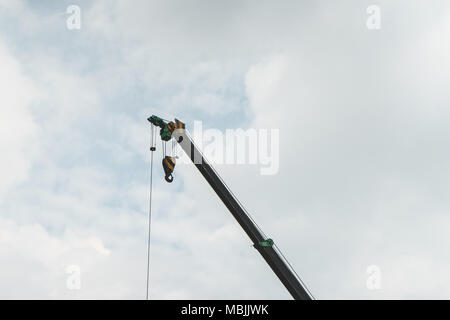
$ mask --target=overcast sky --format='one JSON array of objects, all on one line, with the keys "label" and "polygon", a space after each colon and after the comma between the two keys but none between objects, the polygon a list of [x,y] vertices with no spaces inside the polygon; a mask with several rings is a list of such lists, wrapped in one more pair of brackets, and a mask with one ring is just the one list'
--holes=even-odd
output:
[{"label": "overcast sky", "polygon": [[[450,4],[447,0],[309,1],[42,1],[0,0],[0,298],[60,298],[145,299],[150,127],[145,118],[153,114],[180,119],[190,128],[199,119],[205,128],[230,129],[280,129],[280,169],[276,175],[261,175],[259,165],[217,165],[217,170],[267,234],[277,243],[317,299],[450,298],[450,163]],[[282,299],[291,298],[221,202],[192,165],[177,165],[172,185],[164,182],[158,149],[155,162],[150,285],[150,297],[157,299]],[[67,29],[67,6],[76,4],[81,10],[81,29]],[[67,286],[69,266],[81,268],[81,289],[72,291]],[[375,4],[380,9],[381,29],[369,30],[367,8]],[[371,265],[380,273],[380,287],[370,291]]]}]

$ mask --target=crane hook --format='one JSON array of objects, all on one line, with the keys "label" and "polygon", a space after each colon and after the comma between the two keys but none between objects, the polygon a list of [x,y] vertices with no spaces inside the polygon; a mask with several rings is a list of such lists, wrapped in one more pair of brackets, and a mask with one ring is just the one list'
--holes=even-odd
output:
[{"label": "crane hook", "polygon": [[162,161],[163,168],[165,173],[165,180],[169,183],[173,182],[173,178],[172,174],[174,170],[176,161],[173,157],[167,156],[165,156]]},{"label": "crane hook", "polygon": [[173,182],[173,178],[172,174],[167,175],[165,176],[165,180],[169,183]]}]

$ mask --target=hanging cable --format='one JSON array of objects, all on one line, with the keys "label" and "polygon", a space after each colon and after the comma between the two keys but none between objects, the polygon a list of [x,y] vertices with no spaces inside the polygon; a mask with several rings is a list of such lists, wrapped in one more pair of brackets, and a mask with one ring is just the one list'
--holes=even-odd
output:
[{"label": "hanging cable", "polygon": [[161,140],[162,146],[163,159],[165,156],[167,156],[167,145],[166,141]]},{"label": "hanging cable", "polygon": [[156,130],[154,126],[155,125],[151,125],[151,132],[150,147],[150,151],[152,151],[152,152],[156,150],[156,141],[155,130]]},{"label": "hanging cable", "polygon": [[172,142],[171,147],[171,156],[174,157],[175,157],[175,139],[172,139],[171,142]]},{"label": "hanging cable", "polygon": [[152,191],[153,169],[153,157],[155,149],[155,129],[153,125],[151,127],[151,136],[150,145],[151,143],[150,149],[151,153],[150,166],[150,179],[149,202],[148,225],[148,231],[147,254],[147,272],[146,277],[147,275],[146,290],[146,300],[150,299],[149,298],[149,288],[150,258],[150,254],[151,232],[151,227],[152,205]]},{"label": "hanging cable", "polygon": [[174,139],[174,158],[176,159],[180,158],[178,156],[178,144]]}]

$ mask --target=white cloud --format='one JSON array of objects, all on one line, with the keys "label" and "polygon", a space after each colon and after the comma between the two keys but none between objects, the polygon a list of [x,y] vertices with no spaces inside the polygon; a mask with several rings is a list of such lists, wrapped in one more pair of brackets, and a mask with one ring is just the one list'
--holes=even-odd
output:
[{"label": "white cloud", "polygon": [[[0,293],[1,298],[22,298],[31,299],[59,297],[69,297],[73,294],[66,286],[66,268],[72,264],[79,265],[83,273],[88,275],[93,270],[96,263],[100,263],[109,252],[98,238],[81,238],[69,231],[62,237],[56,237],[51,235],[38,224],[17,225],[13,220],[0,219],[0,255],[2,263],[2,271],[0,275],[0,280],[3,289]],[[58,291],[60,295],[54,295]]]},{"label": "white cloud", "polygon": [[250,105],[255,116],[258,117],[262,115],[270,119],[276,118],[277,119],[276,123],[280,123],[281,118],[285,116],[280,110],[278,106],[279,100],[276,91],[280,83],[281,78],[286,71],[286,58],[280,54],[275,56],[264,59],[263,61],[251,67],[246,75],[246,90]]},{"label": "white cloud", "polygon": [[0,182],[0,202],[5,196],[5,194],[10,187],[25,180],[28,176],[30,168],[32,164],[32,158],[36,150],[38,139],[39,130],[32,116],[30,107],[35,101],[39,95],[31,80],[24,76],[18,61],[13,58],[0,41],[0,85],[1,91],[0,100],[1,104],[0,113],[0,151],[1,155],[0,162],[0,174],[2,178]]}]

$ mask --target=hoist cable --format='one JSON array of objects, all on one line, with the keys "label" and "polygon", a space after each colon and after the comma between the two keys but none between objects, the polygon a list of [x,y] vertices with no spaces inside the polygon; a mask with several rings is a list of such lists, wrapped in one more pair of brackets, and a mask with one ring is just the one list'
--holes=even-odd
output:
[{"label": "hoist cable", "polygon": [[[151,232],[151,227],[152,205],[152,192],[153,170],[153,159],[154,151],[151,150],[150,153],[151,153],[150,166],[150,180],[149,201],[148,226],[148,232],[147,253],[147,272],[146,277],[147,275],[146,288],[146,300],[150,299],[149,298],[149,284],[150,254]],[[151,144],[150,148],[154,147],[155,138],[154,137],[154,129],[152,124],[151,129],[152,127],[151,134]]]},{"label": "hoist cable", "polygon": [[171,152],[171,156],[174,157],[175,157],[175,139],[172,139]]}]

